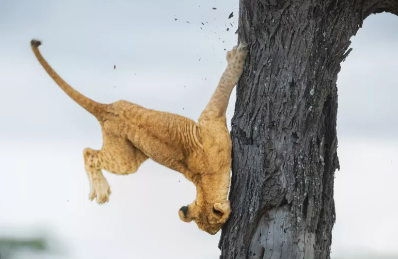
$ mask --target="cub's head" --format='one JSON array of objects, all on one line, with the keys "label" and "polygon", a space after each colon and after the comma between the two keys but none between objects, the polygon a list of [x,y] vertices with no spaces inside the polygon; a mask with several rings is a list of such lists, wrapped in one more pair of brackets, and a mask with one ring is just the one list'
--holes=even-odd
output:
[{"label": "cub's head", "polygon": [[204,231],[212,235],[216,234],[222,227],[228,218],[230,214],[230,205],[229,200],[221,203],[212,203],[214,204],[207,203],[201,206],[200,206],[195,202],[187,206],[181,207],[179,211],[179,216],[182,221],[187,222],[195,221],[198,227]]}]

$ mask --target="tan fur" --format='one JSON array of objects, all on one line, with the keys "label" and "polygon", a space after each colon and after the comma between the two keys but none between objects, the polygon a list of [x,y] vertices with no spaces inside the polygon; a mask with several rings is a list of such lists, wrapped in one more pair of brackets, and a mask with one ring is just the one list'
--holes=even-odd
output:
[{"label": "tan fur", "polygon": [[101,126],[103,135],[103,147],[99,151],[86,148],[83,152],[86,170],[91,186],[90,200],[97,198],[98,204],[108,202],[111,188],[102,173],[102,169],[117,174],[128,174],[136,172],[139,166],[149,158],[165,166],[182,173],[185,177],[197,186],[197,198],[193,203],[180,209],[179,216],[185,222],[195,221],[199,228],[211,234],[216,234],[228,218],[230,213],[230,205],[227,198],[230,182],[231,150],[231,142],[226,123],[226,111],[231,93],[242,73],[247,52],[246,45],[242,44],[227,53],[228,66],[222,76],[218,86],[210,101],[201,115],[197,123],[187,118],[174,114],[147,109],[123,100],[110,104],[100,104],[82,95],[66,83],[50,66],[42,56],[38,48],[42,42],[31,40],[31,47],[39,62],[56,83],[74,100],[97,118]]}]

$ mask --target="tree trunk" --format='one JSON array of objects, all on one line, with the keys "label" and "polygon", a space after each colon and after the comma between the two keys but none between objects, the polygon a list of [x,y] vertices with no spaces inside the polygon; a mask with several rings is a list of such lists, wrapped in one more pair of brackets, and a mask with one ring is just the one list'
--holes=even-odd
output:
[{"label": "tree trunk", "polygon": [[219,259],[330,259],[331,235],[335,219],[335,211],[333,195],[334,173],[339,166],[337,154],[336,118],[337,112],[337,77],[341,63],[349,53],[350,39],[362,25],[363,20],[372,13],[387,12],[398,14],[398,0],[240,0],[239,40],[249,43],[249,54],[244,72],[237,87],[237,98],[231,133],[233,148],[232,179],[230,197],[232,212],[229,221],[224,225],[219,246],[222,254]]}]

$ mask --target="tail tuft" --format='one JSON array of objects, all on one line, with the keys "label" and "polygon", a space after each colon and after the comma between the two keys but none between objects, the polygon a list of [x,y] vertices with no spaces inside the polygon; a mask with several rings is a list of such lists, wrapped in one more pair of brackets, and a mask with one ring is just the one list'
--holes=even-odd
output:
[{"label": "tail tuft", "polygon": [[41,44],[41,41],[33,39],[31,41],[31,46],[34,47],[38,48]]}]

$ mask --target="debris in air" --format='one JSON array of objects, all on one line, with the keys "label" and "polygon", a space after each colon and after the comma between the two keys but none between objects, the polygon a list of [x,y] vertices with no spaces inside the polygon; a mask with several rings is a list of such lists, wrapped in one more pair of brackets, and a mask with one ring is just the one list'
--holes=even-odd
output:
[{"label": "debris in air", "polygon": [[116,65],[114,65],[114,69],[116,69]]},{"label": "debris in air", "polygon": [[213,10],[216,10],[218,8],[213,7]]},{"label": "debris in air", "polygon": [[229,28],[227,28],[227,31],[229,31]]},{"label": "debris in air", "polygon": [[206,25],[202,22],[201,21],[202,25]]},{"label": "debris in air", "polygon": [[232,11],[228,18],[229,19],[233,17],[234,16]]},{"label": "debris in air", "polygon": [[186,22],[189,24],[190,24],[188,21]]},{"label": "debris in air", "polygon": [[175,21],[177,21],[177,18],[175,18]]}]

